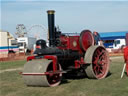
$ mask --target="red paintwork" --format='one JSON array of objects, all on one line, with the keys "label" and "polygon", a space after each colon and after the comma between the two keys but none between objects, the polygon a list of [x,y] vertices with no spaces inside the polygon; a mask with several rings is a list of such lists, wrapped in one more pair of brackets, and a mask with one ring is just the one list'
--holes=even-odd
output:
[{"label": "red paintwork", "polygon": [[35,59],[35,56],[29,56],[28,58],[27,56],[27,61],[29,61]]},{"label": "red paintwork", "polygon": [[80,42],[81,48],[85,51],[92,45],[94,45],[94,39],[92,34],[89,30],[85,30],[81,32],[80,38]]},{"label": "red paintwork", "polygon": [[[53,60],[53,71],[55,72],[57,69],[57,56],[49,55],[45,55],[44,58],[47,59]],[[35,59],[35,56],[29,56],[28,58],[27,56],[27,61],[29,61]]]},{"label": "red paintwork", "polygon": [[77,52],[82,53],[82,50],[84,50],[84,52],[92,45],[94,45],[94,40],[93,36],[91,32],[87,30],[83,30],[85,31],[81,31],[83,32],[79,35],[81,36],[63,36],[65,35],[60,36],[60,40],[61,44],[58,48],[64,50],[70,50],[70,49],[74,51],[79,51]]},{"label": "red paintwork", "polygon": [[128,75],[128,47],[127,45],[124,49],[124,58],[126,63],[126,67],[127,77]]},{"label": "red paintwork", "polygon": [[[99,78],[103,77],[108,66],[107,67],[108,62],[107,58],[106,54],[107,55],[106,51],[102,49],[102,51],[99,47],[97,50],[96,48],[96,52],[95,50],[93,57],[94,56],[92,61],[93,63],[93,70],[97,78]],[[105,54],[105,56],[103,55],[101,54]],[[100,50],[101,50],[101,51],[100,52]],[[102,73],[102,74],[101,75],[101,73]]]},{"label": "red paintwork", "polygon": [[59,37],[61,44],[62,45],[58,47],[61,49],[66,49],[68,45],[68,43],[69,39],[68,41],[69,37],[67,36],[62,36],[64,35],[60,36],[60,39]]},{"label": "red paintwork", "polygon": [[35,47],[41,49],[41,46],[38,45]]},{"label": "red paintwork", "polygon": [[49,59],[53,61],[53,71],[54,73],[57,69],[57,56],[49,55],[45,55],[44,57],[45,59]]},{"label": "red paintwork", "polygon": [[126,62],[128,59],[128,46],[124,48],[124,58]]},{"label": "red paintwork", "polygon": [[76,69],[81,67],[80,66],[80,65],[85,64],[86,64],[84,61],[83,57],[82,56],[80,60],[75,60],[75,67]]},{"label": "red paintwork", "polygon": [[126,67],[127,77],[128,75],[128,59],[126,63]]},{"label": "red paintwork", "polygon": [[46,73],[20,73],[23,75],[46,75]]},{"label": "red paintwork", "polygon": [[[44,58],[47,59],[53,60],[53,71],[51,72],[37,73],[22,73],[22,72],[19,74],[26,75],[45,75],[54,76],[54,74],[61,74],[66,72],[58,70],[57,69],[57,64],[56,66],[57,62],[57,57],[55,56],[49,55],[45,55]],[[29,56],[27,59],[27,61],[29,61],[35,59],[35,56]]]},{"label": "red paintwork", "polygon": [[79,44],[79,36],[60,36],[60,40],[61,44],[58,48],[64,50],[71,50],[69,49],[80,52],[81,54],[82,51]]},{"label": "red paintwork", "polygon": [[64,73],[66,72],[62,71],[58,71],[58,70],[54,72],[50,72],[38,73],[24,73],[20,72],[19,74],[26,75],[51,75]]},{"label": "red paintwork", "polygon": [[79,36],[70,36],[69,39],[69,46],[68,44],[69,49],[74,50],[76,50],[81,51],[79,43]]},{"label": "red paintwork", "polygon": [[[62,73],[62,71],[58,71],[57,68],[57,56],[51,55],[45,55],[44,57],[45,59],[49,59],[53,61],[53,72],[49,72],[41,73],[22,73],[22,75],[46,75],[55,74]],[[34,57],[36,56],[29,56],[28,58],[27,56],[27,61],[29,61],[37,58]]]}]

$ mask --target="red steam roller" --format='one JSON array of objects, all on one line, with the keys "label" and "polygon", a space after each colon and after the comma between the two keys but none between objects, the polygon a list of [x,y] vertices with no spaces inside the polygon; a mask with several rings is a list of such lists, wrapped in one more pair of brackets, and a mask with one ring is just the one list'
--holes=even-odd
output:
[{"label": "red steam roller", "polygon": [[127,75],[128,77],[128,46],[124,48],[124,57],[126,65],[126,69]]},{"label": "red steam roller", "polygon": [[48,87],[56,86],[60,84],[62,78],[62,74],[66,74],[66,75],[70,74],[74,74],[77,76],[84,75],[86,74],[88,78],[93,79],[102,79],[106,77],[108,73],[109,69],[109,58],[108,54],[106,50],[103,46],[94,45],[94,39],[92,34],[91,31],[87,30],[83,30],[80,34],[65,34],[63,33],[58,29],[54,26],[54,15],[55,11],[53,10],[49,10],[47,11],[48,15],[48,22],[49,42],[49,46],[46,45],[46,41],[42,40],[37,40],[36,45],[36,49],[34,53],[35,54],[34,56],[30,56],[27,58],[27,62],[24,66],[24,68],[22,74],[26,85],[37,86],[50,86]]},{"label": "red steam roller", "polygon": [[124,49],[124,59],[125,65],[124,63],[123,69],[121,75],[121,79],[123,77],[125,69],[126,69],[127,77],[128,75],[128,33],[126,33],[126,47]]},{"label": "red steam roller", "polygon": [[127,75],[128,77],[128,32],[126,35],[126,47],[124,49],[124,58],[126,65],[126,69]]}]

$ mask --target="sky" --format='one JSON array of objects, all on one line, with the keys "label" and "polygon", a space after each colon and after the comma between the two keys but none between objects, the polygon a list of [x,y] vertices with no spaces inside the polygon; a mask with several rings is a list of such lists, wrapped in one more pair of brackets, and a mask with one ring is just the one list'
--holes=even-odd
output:
[{"label": "sky", "polygon": [[[82,30],[87,29],[92,30],[90,31],[107,32],[124,31],[128,31],[128,0],[103,0],[101,1],[95,0],[49,0],[0,0],[1,1],[0,6],[1,6],[0,15],[1,20],[0,29],[5,30],[6,30],[14,35],[16,31],[16,28],[17,24],[24,24],[28,30],[34,25],[41,25],[45,26],[46,29],[47,27],[47,15],[46,11],[49,10],[55,10],[55,25],[59,25],[60,28],[63,33],[80,33]],[[42,30],[41,28],[36,27],[28,33],[32,34],[30,35],[40,35]],[[41,32],[36,32],[36,31],[40,31]]]}]

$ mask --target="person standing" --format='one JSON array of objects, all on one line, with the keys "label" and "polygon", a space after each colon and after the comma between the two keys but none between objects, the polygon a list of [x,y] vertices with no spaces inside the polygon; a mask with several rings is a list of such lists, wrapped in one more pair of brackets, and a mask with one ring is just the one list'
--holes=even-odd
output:
[{"label": "person standing", "polygon": [[94,31],[93,34],[94,40],[94,44],[97,45],[103,45],[103,43],[100,36],[98,32]]},{"label": "person standing", "polygon": [[128,47],[127,45],[124,49],[124,58],[126,65],[126,71],[128,77]]}]

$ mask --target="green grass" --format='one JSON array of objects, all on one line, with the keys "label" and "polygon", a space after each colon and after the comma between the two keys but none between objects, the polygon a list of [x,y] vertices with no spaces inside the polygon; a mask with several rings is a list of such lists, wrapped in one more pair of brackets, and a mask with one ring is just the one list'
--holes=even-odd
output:
[{"label": "green grass", "polygon": [[[128,96],[128,76],[127,78],[125,74],[122,80],[120,77],[123,66],[123,59],[121,59],[117,58],[119,59],[114,59],[111,63],[110,69],[111,75],[104,79],[100,80],[91,80],[87,78],[83,79],[76,79],[74,80],[68,79],[68,81],[67,83],[63,83],[60,85],[56,87],[27,87],[24,83],[21,75],[19,75],[19,71],[5,72],[0,74],[0,96]],[[22,62],[23,63],[25,61],[15,61],[18,63]]]},{"label": "green grass", "polygon": [[23,60],[25,61],[5,61],[7,62],[0,61],[0,70],[8,69],[13,68],[22,67],[25,63],[27,61]]}]

